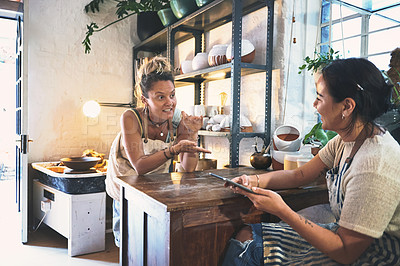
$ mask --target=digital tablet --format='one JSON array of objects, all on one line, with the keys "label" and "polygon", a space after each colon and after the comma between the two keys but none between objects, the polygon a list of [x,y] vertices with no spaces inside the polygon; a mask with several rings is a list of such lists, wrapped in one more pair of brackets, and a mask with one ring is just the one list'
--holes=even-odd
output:
[{"label": "digital tablet", "polygon": [[250,193],[256,194],[256,193],[247,187],[241,184],[235,182],[227,178],[217,175],[213,173],[209,173],[209,175],[210,175],[224,181],[229,183],[230,184],[234,186],[236,186]]}]

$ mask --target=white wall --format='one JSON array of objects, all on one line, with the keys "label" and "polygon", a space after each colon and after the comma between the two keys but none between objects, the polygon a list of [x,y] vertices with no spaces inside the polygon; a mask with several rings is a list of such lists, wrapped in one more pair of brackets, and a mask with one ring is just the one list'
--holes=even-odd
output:
[{"label": "white wall", "polygon": [[[105,108],[97,119],[87,119],[82,113],[82,106],[85,101],[95,99],[101,102],[129,102],[132,94],[132,41],[130,35],[131,21],[119,23],[92,37],[92,53],[86,56],[81,43],[84,37],[85,27],[91,20],[89,16],[83,12],[84,5],[90,1],[32,0],[26,3],[25,12],[29,12],[29,21],[24,21],[27,26],[28,51],[29,125],[29,135],[34,141],[30,148],[30,161],[51,161],[66,156],[79,155],[84,149],[91,148],[107,154],[111,143],[119,128],[119,117],[123,109]],[[297,75],[298,67],[306,55],[313,55],[315,36],[310,36],[312,26],[304,27],[311,22],[306,20],[305,13],[313,13],[311,9],[319,5],[320,0],[296,1],[296,5],[293,0],[275,0],[274,52],[273,56],[272,131],[280,124],[287,123],[297,125],[301,131],[312,126],[313,116],[312,103],[315,89],[310,84],[308,75]],[[263,131],[263,114],[265,94],[265,74],[257,74],[243,77],[241,110],[251,121],[256,132]],[[265,32],[267,11],[265,7],[244,18],[243,23],[243,37],[252,41],[256,48],[256,63],[265,63],[265,37],[260,33]],[[228,163],[228,140],[209,136],[206,140],[214,153],[208,157],[218,159],[218,167]],[[230,80],[225,80],[206,84],[206,105],[219,105],[219,93],[224,90],[230,95]],[[227,43],[231,42],[230,23],[214,30],[206,35],[206,52],[216,43]],[[248,165],[254,139],[242,140],[240,147],[241,152],[240,163]],[[194,57],[191,42],[180,45],[177,49],[176,60],[182,61]],[[177,92],[179,107],[184,110],[187,97],[193,98],[193,89],[179,88]],[[107,15],[95,15],[95,21],[104,24],[114,18],[111,5]],[[292,27],[291,20],[294,9],[297,22]],[[291,35],[296,35],[297,43],[291,45]]]},{"label": "white wall", "polygon": [[[100,116],[96,119],[87,119],[82,112],[82,106],[87,100],[95,99],[101,102],[118,102],[129,103],[132,93],[132,46],[130,38],[130,22],[122,22],[92,36],[92,50],[91,54],[85,54],[82,42],[87,25],[92,20],[83,10],[85,4],[90,1],[32,0],[25,4],[25,12],[29,12],[28,21],[25,21],[25,38],[28,38],[28,47],[24,47],[28,55],[27,79],[28,85],[29,130],[30,138],[35,141],[30,145],[30,162],[57,160],[66,156],[80,155],[86,148],[92,148],[99,152],[107,153],[113,138],[119,130],[119,117],[123,110],[122,108],[103,108]],[[114,18],[112,10],[107,17],[95,16],[99,26]]]}]

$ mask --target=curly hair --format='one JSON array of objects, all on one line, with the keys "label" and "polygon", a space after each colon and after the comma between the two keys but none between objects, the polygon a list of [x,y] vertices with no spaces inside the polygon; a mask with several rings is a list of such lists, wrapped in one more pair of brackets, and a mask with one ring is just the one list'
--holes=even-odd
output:
[{"label": "curly hair", "polygon": [[143,64],[139,69],[137,74],[135,88],[135,93],[136,99],[140,99],[141,94],[148,99],[148,93],[152,88],[154,82],[161,81],[170,81],[174,84],[174,78],[171,66],[166,58],[158,56],[153,58],[148,62]]}]

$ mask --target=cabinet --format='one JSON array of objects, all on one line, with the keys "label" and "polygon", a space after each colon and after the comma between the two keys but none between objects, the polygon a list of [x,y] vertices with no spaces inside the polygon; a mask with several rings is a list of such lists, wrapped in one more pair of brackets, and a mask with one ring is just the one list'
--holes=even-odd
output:
[{"label": "cabinet", "polygon": [[[134,47],[133,48],[134,63],[141,51],[152,52],[158,54],[164,52],[174,68],[177,67],[178,62],[174,62],[174,47],[178,44],[194,37],[195,43],[194,48],[195,54],[204,50],[204,33],[231,21],[232,23],[232,53],[234,58],[240,58],[242,34],[242,17],[245,15],[264,7],[267,7],[267,29],[265,33],[266,43],[266,57],[265,64],[242,63],[240,60],[234,60],[226,64],[195,71],[175,77],[175,84],[177,87],[189,84],[194,84],[195,90],[195,95],[194,104],[199,104],[204,103],[204,83],[218,79],[231,79],[231,123],[230,132],[221,132],[199,131],[199,136],[213,136],[228,137],[230,148],[230,156],[229,160],[231,168],[239,166],[239,147],[240,141],[244,138],[250,138],[258,136],[263,139],[266,144],[270,143],[271,95],[272,55],[274,0],[215,0],[150,37]],[[240,101],[241,79],[242,76],[262,72],[266,72],[265,91],[264,129],[263,132],[240,132]]]}]

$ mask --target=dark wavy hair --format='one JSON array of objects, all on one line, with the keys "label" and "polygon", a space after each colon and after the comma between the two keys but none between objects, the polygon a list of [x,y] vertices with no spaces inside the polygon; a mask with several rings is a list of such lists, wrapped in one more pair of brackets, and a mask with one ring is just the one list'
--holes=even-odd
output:
[{"label": "dark wavy hair", "polygon": [[351,132],[355,125],[356,120],[359,119],[366,124],[372,126],[372,130],[377,125],[375,119],[387,112],[390,106],[390,101],[392,89],[392,85],[386,82],[380,70],[372,63],[366,59],[358,58],[350,58],[348,59],[337,59],[322,69],[322,74],[328,89],[329,93],[333,98],[335,102],[340,102],[347,98],[351,98],[355,101],[356,106],[350,118],[350,123],[344,130]]}]

